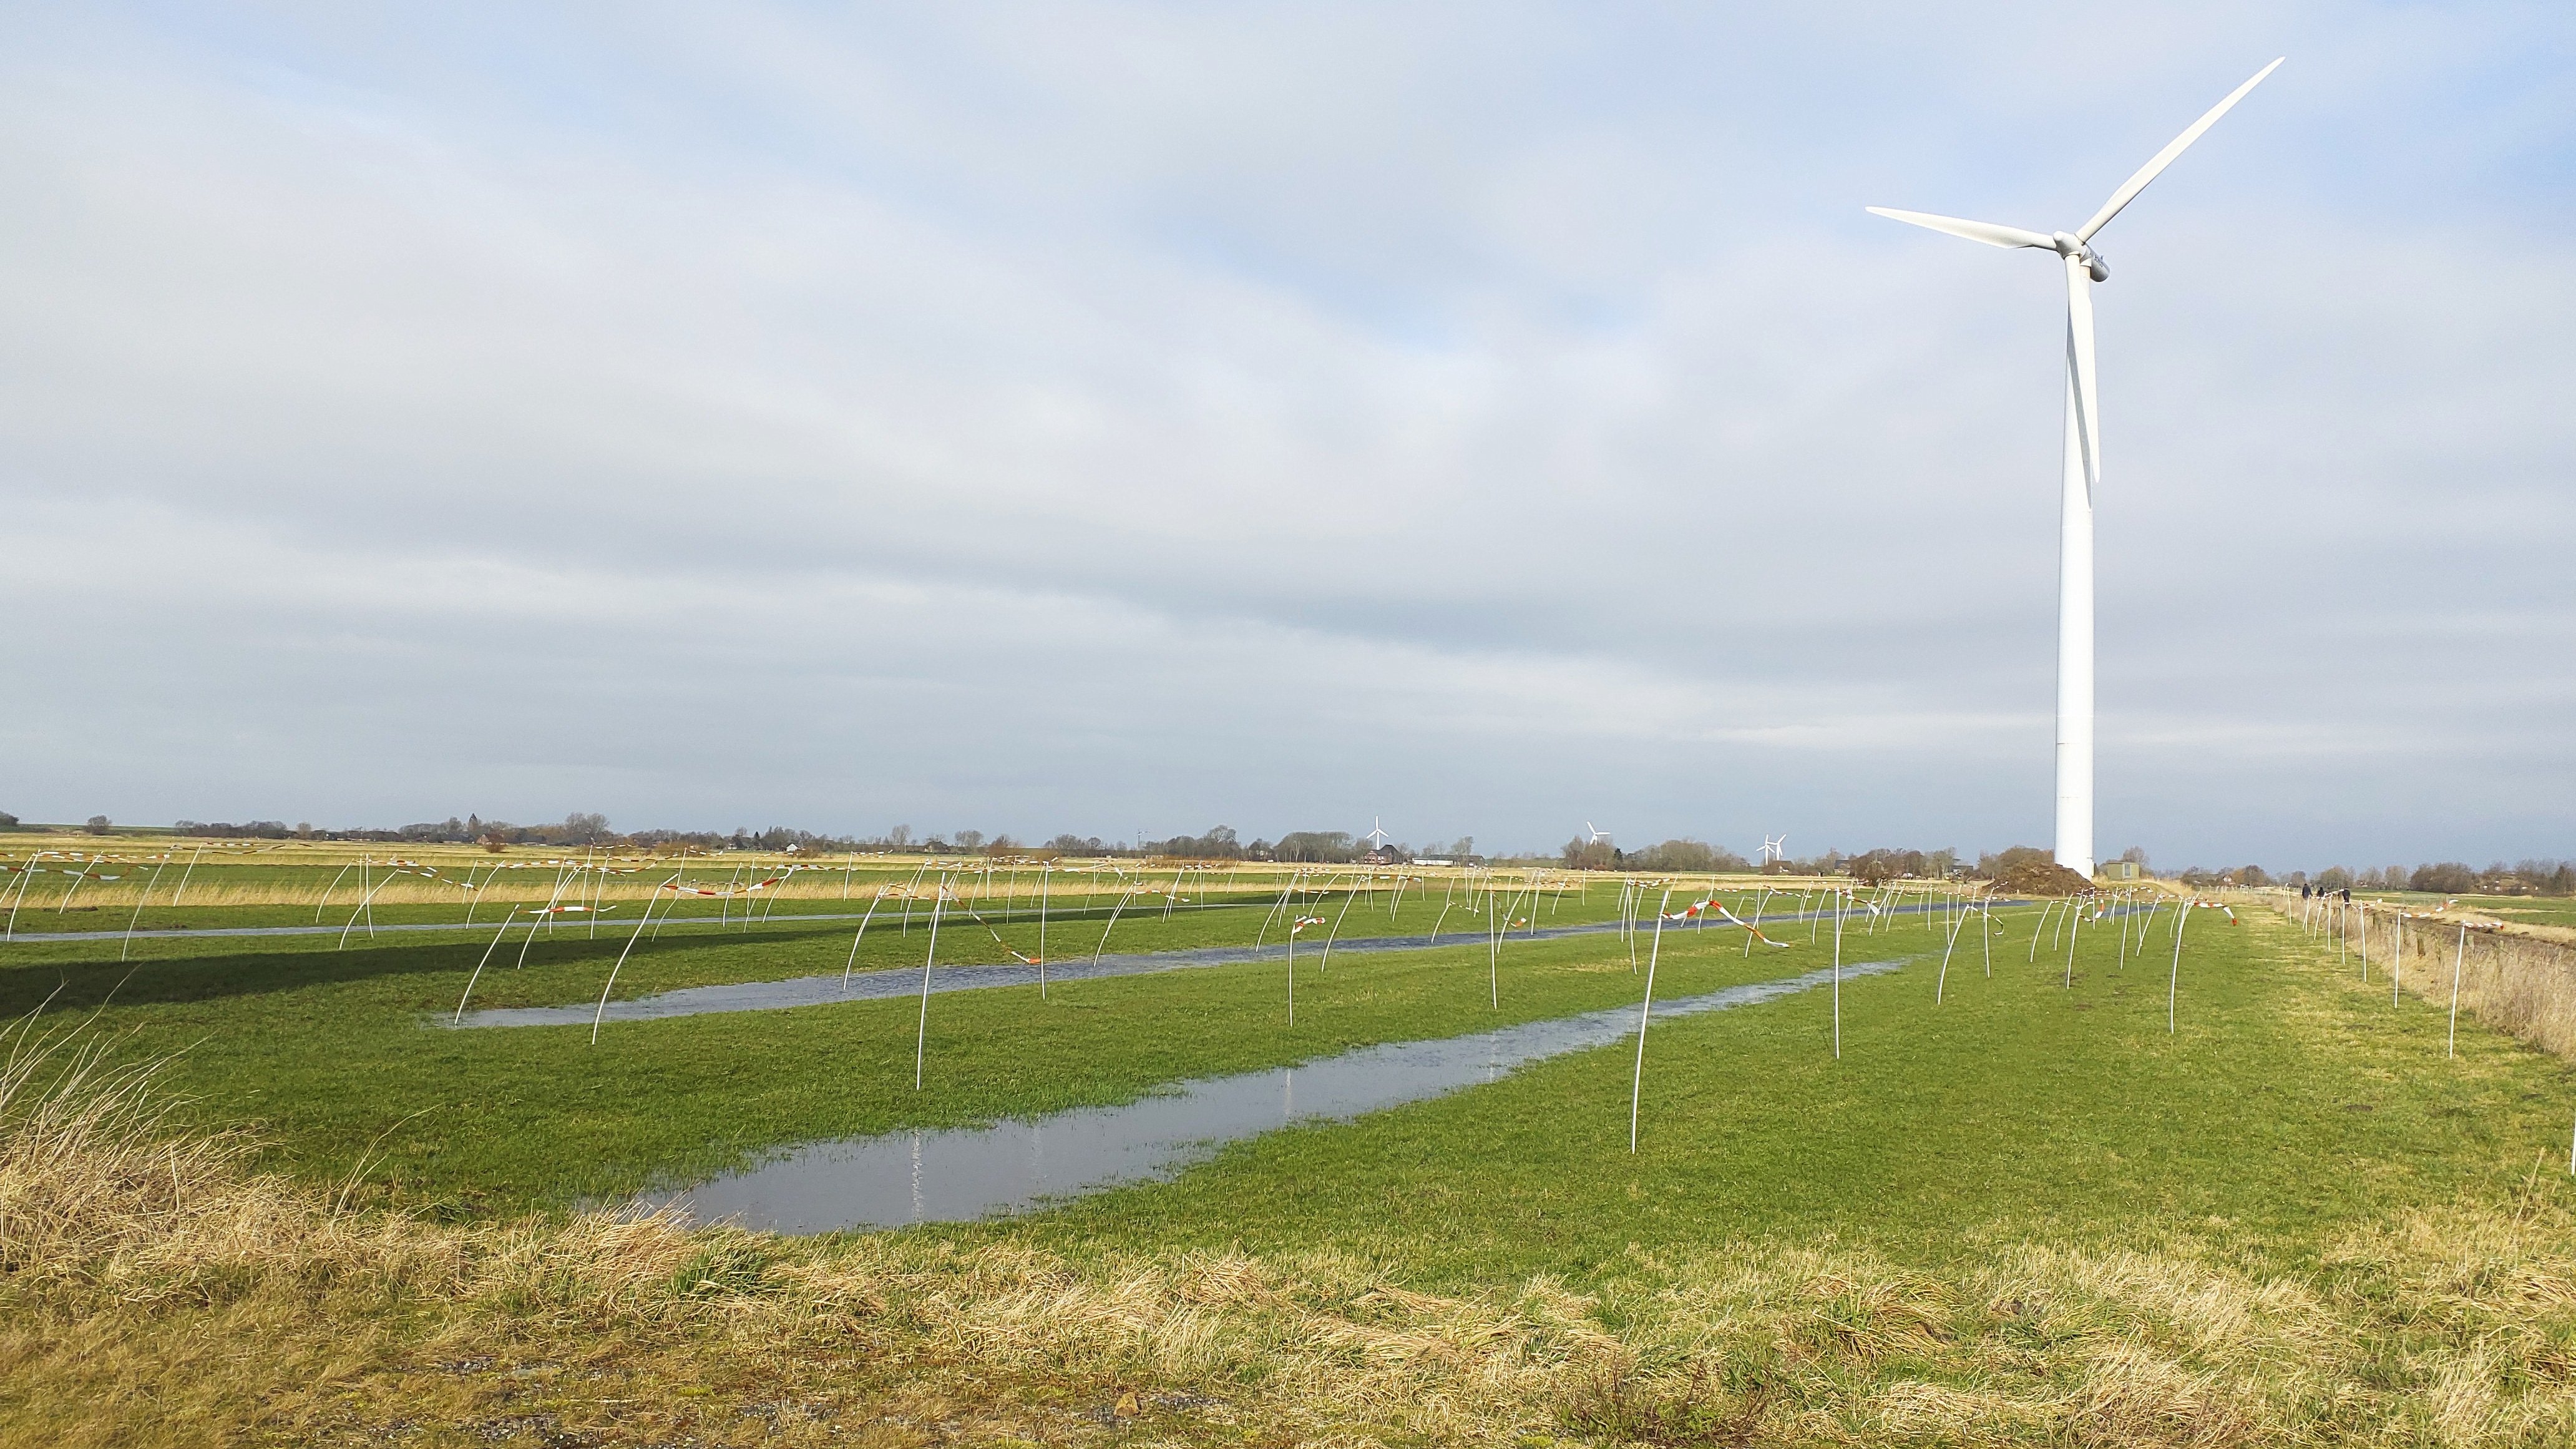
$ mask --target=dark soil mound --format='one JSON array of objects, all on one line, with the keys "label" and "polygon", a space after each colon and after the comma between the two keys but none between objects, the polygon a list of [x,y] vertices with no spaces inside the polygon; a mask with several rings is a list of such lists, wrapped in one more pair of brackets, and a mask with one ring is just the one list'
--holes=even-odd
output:
[{"label": "dark soil mound", "polygon": [[2006,868],[1993,879],[1992,887],[1996,894],[2020,896],[2068,896],[2089,893],[2095,888],[2092,882],[2080,874],[2052,861],[2025,861]]}]

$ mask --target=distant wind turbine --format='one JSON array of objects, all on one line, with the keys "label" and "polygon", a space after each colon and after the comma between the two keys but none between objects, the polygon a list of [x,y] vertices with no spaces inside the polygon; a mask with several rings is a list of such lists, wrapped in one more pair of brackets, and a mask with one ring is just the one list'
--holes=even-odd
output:
[{"label": "distant wind turbine", "polygon": [[2068,293],[2063,481],[2062,485],[2056,767],[2055,861],[2089,878],[2094,869],[2094,592],[2093,505],[2100,469],[2092,284],[2107,280],[2110,269],[2090,244],[2093,238],[2187,148],[2283,62],[2278,58],[2221,101],[2139,169],[2077,231],[2043,234],[1998,224],[1876,207],[1869,212],[1997,247],[2051,250],[2062,258]]},{"label": "distant wind turbine", "polygon": [[1370,840],[1375,848],[1382,850],[1390,837],[1380,827],[1378,818],[1373,816],[1372,830],[1364,834],[1363,838]]},{"label": "distant wind turbine", "polygon": [[1585,829],[1587,843],[1608,843],[1611,839],[1611,833],[1595,829],[1591,822],[1587,821]]},{"label": "distant wind turbine", "polygon": [[1779,837],[1765,836],[1761,851],[1762,863],[1767,864],[1783,859],[1786,835]]}]

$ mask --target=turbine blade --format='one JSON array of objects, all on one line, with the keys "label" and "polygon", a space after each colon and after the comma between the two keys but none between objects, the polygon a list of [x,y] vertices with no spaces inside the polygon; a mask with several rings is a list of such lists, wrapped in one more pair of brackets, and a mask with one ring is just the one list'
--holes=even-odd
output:
[{"label": "turbine blade", "polygon": [[1877,207],[1867,207],[1868,212],[1998,247],[2054,249],[2054,241],[2046,235],[2004,225]]},{"label": "turbine blade", "polygon": [[2222,100],[2130,177],[2089,221],[2073,234],[2086,243],[2219,119],[2283,62],[2284,58],[2277,58]]},{"label": "turbine blade", "polygon": [[2068,259],[2068,368],[2072,387],[2076,424],[2083,463],[2088,505],[2093,502],[2100,469],[2098,394],[2095,361],[2094,317],[2090,294],[2092,282],[2082,263]]}]

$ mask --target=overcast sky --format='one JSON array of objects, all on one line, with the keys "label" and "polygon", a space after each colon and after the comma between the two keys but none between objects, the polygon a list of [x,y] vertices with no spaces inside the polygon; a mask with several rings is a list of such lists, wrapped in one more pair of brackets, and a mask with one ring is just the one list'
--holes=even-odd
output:
[{"label": "overcast sky", "polygon": [[543,820],[598,809],[619,825],[1102,834],[1387,828],[1401,839],[1552,848],[1591,820],[1629,845],[1687,833],[1744,851],[1785,830],[1793,852],[2049,842],[2062,302],[2054,258],[1984,248],[1865,215],[1872,203],[2067,230],[2192,118],[2277,54],[2289,60],[2101,236],[2100,854],[2290,866],[2576,854],[2576,350],[2576,7],[2229,3],[2154,6],[921,6],[872,8],[12,6],[0,18],[0,806],[30,819]]}]

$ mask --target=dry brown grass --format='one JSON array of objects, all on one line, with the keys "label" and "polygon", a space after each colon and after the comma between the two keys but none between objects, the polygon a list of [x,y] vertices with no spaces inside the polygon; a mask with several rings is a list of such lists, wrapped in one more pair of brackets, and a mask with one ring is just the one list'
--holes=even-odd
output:
[{"label": "dry brown grass", "polygon": [[[371,854],[380,873],[390,859],[431,867],[437,879],[401,871],[369,878],[353,868],[365,852],[347,846],[298,843],[274,851],[230,849],[208,855],[186,885],[186,908],[301,907],[322,909],[325,924],[340,925],[364,901],[379,906],[451,906],[464,915],[468,896],[460,884],[471,878],[480,916],[496,920],[501,905],[547,904],[564,878],[563,901],[632,903],[651,898],[676,870],[694,887],[734,891],[730,912],[760,911],[771,901],[846,901],[859,910],[876,892],[928,902],[944,876],[954,895],[981,909],[1036,910],[1038,877],[1027,864],[995,863],[988,879],[982,857],[868,857],[853,863],[750,853],[665,859],[618,855],[584,862],[579,854],[516,848],[502,857],[450,846]],[[38,851],[54,852],[20,904],[20,930],[39,930],[66,900],[109,915],[145,902],[165,908],[177,894],[193,847],[74,837],[23,837],[8,842],[7,857],[19,861]],[[1242,896],[1272,893],[1301,873],[1311,888],[1346,889],[1366,877],[1382,892],[1400,871],[1396,867],[1316,866],[1262,862],[1221,865],[1126,860],[1096,872],[1079,863],[1058,867],[1049,884],[1049,902],[1057,912],[1104,906],[1126,897],[1132,883],[1148,887],[1141,899],[1159,902],[1177,869],[1185,872],[1180,891],[1190,901],[1220,891]],[[1581,888],[1563,872],[1402,867],[1414,890],[1489,878],[1512,890],[1540,881],[1547,892],[1569,896]],[[252,879],[225,876],[226,867],[247,864],[264,872]],[[687,906],[714,913],[714,898],[689,896]],[[94,872],[77,882],[62,872],[87,865]],[[570,860],[585,867],[567,876],[558,863]]]},{"label": "dry brown grass", "polygon": [[[2456,921],[2424,913],[2399,922],[2384,910],[2357,916],[2353,946],[2367,930],[2372,980],[2388,981],[2402,935],[2404,958],[2397,984],[2410,993],[2448,1008],[2457,958],[2461,1015],[2561,1057],[2576,1059],[2576,948],[2518,931],[2464,928]],[[2256,897],[2294,921],[2301,919],[2300,902],[2284,893]]]},{"label": "dry brown grass", "polygon": [[[988,881],[984,855],[815,857],[761,852],[705,854],[586,853],[577,847],[514,846],[496,855],[474,846],[323,841],[203,842],[186,838],[19,832],[6,837],[0,857],[18,863],[42,853],[43,878],[25,883],[19,930],[50,930],[49,915],[70,898],[77,913],[131,911],[140,903],[167,908],[186,877],[185,908],[318,907],[326,924],[338,925],[369,896],[355,867],[360,860],[430,867],[437,880],[399,872],[371,895],[375,906],[453,906],[462,918],[468,897],[458,884],[470,878],[482,903],[477,918],[497,920],[500,907],[547,903],[565,862],[581,863],[562,900],[634,903],[656,895],[659,883],[681,869],[689,884],[714,890],[777,877],[777,884],[735,896],[729,911],[761,910],[768,901],[847,901],[859,909],[878,889],[927,902],[941,877],[979,910],[1011,899],[1019,910],[1034,910],[1037,876],[1030,857],[993,857]],[[1317,888],[1345,889],[1364,879],[1383,892],[1400,875],[1412,881],[1411,892],[1474,883],[1561,896],[1581,894],[1589,886],[1615,892],[1619,873],[1582,875],[1555,868],[1326,865],[1258,861],[1202,862],[1124,857],[1093,871],[1089,859],[1060,859],[1050,881],[1050,902],[1059,911],[1108,906],[1140,882],[1152,901],[1183,871],[1182,894],[1193,901],[1220,890],[1236,896],[1274,894],[1294,876]],[[1803,891],[1830,885],[1824,878],[1686,875],[1654,875],[1683,889]],[[85,865],[94,870],[77,884],[61,871]],[[714,899],[690,896],[688,904],[713,913]],[[233,867],[253,867],[254,878],[226,877]]]}]

